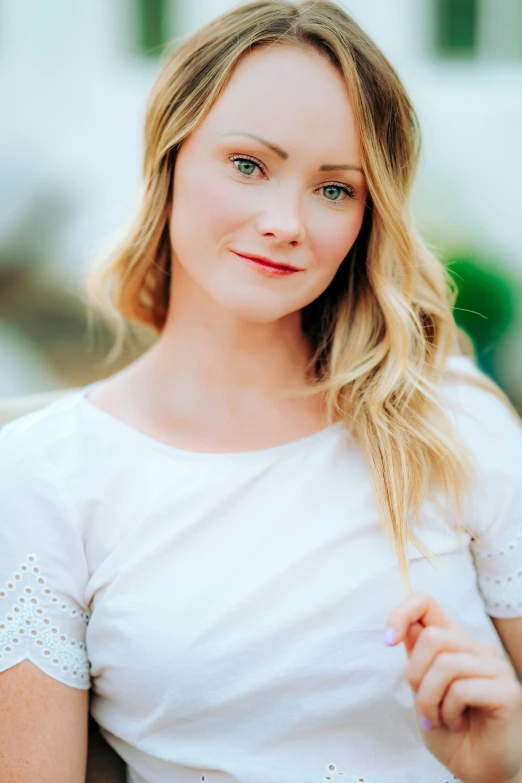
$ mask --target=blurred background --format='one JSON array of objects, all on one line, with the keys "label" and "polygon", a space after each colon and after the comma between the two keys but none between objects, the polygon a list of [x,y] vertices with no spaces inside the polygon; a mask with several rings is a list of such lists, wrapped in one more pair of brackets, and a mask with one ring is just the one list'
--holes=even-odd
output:
[{"label": "blurred background", "polygon": [[[187,34],[236,3],[215,0],[0,0],[0,98],[3,120],[0,126],[0,399],[76,386],[110,375],[144,348],[130,344],[118,363],[107,365],[102,361],[111,345],[103,329],[95,346],[88,338],[82,278],[97,256],[126,225],[137,206],[140,193],[143,124],[146,98],[160,67],[165,43]],[[416,196],[416,213],[421,232],[452,273],[460,290],[454,315],[472,339],[481,366],[504,390],[522,413],[522,0],[344,0],[343,5],[384,50],[405,82],[420,117],[424,142]]]}]

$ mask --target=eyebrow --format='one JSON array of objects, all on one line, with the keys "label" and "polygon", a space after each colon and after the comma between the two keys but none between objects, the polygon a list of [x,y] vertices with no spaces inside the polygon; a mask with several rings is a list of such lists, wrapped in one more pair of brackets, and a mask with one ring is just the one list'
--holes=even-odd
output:
[{"label": "eyebrow", "polygon": [[[253,134],[246,132],[239,131],[222,134],[222,136],[246,136],[254,139],[258,141],[274,152],[285,161],[289,158],[289,154],[277,145]],[[359,167],[352,164],[324,164],[319,167],[319,171],[344,170],[353,170],[364,174],[363,170]]]}]

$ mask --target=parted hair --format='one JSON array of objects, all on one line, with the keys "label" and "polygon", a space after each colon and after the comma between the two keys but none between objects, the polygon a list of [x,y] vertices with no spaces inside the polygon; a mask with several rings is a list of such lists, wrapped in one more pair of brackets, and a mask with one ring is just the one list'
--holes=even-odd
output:
[{"label": "parted hair", "polygon": [[444,381],[473,383],[489,390],[515,411],[498,386],[484,376],[473,379],[449,371],[446,360],[453,354],[469,350],[452,314],[457,291],[451,276],[415,230],[411,214],[411,196],[420,150],[419,123],[407,93],[396,72],[375,43],[341,7],[327,0],[307,0],[298,4],[285,0],[261,0],[233,8],[175,44],[163,63],[148,98],[144,134],[143,193],[140,206],[125,235],[101,256],[85,283],[91,304],[102,308],[116,328],[113,354],[120,351],[127,322],[143,324],[159,336],[166,322],[171,278],[171,248],[168,221],[177,148],[205,116],[225,88],[237,64],[257,46],[288,45],[310,48],[326,57],[346,80],[361,146],[362,164],[369,191],[361,232],[326,291],[302,310],[302,326],[313,348],[311,393],[324,392],[330,421],[340,416],[364,450],[383,530],[395,551],[403,585],[410,592],[407,549],[408,540],[427,558],[435,557],[414,534],[427,498],[438,502],[445,518],[454,513],[458,530],[464,530],[463,504],[474,470],[472,458],[446,413],[440,386]]}]

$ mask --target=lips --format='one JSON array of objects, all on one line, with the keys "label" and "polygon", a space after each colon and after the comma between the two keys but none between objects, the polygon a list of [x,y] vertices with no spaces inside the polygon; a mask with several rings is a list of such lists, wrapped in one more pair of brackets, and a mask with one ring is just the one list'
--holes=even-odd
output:
[{"label": "lips", "polygon": [[268,258],[263,256],[235,251],[231,251],[237,255],[244,258],[259,262],[259,263],[272,268],[276,269],[296,272],[299,271],[304,271],[297,267],[284,263],[279,263],[272,260]]}]

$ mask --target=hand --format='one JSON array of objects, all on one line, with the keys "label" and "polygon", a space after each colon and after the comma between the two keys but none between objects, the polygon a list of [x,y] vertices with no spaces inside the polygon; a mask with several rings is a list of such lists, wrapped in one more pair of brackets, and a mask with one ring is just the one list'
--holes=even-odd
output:
[{"label": "hand", "polygon": [[414,592],[390,613],[386,628],[395,630],[395,640],[385,637],[389,645],[404,642],[409,660],[405,675],[416,696],[416,710],[424,743],[430,752],[451,772],[466,783],[519,783],[522,779],[522,688],[513,669],[496,646],[468,635],[454,622],[431,596],[423,592]]}]

